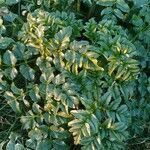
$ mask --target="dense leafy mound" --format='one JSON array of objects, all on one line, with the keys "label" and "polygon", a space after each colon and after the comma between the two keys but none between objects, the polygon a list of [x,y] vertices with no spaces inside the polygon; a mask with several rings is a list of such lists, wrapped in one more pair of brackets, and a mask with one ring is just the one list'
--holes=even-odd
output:
[{"label": "dense leafy mound", "polygon": [[52,1],[42,0],[29,2],[23,1],[8,0],[4,1],[0,1],[0,16],[0,55],[0,94],[2,105],[0,105],[2,113],[2,119],[6,117],[9,121],[9,116],[5,116],[5,109],[8,104],[11,108],[6,108],[15,111],[13,117],[14,123],[8,130],[7,138],[0,138],[0,149],[13,150],[52,150],[66,149],[108,150],[116,150],[132,148],[137,144],[142,146],[142,148],[149,148],[148,141],[149,143],[150,107],[149,101],[150,93],[150,79],[149,75],[150,67],[150,1],[146,0],[140,1],[108,0],[58,1]]}]

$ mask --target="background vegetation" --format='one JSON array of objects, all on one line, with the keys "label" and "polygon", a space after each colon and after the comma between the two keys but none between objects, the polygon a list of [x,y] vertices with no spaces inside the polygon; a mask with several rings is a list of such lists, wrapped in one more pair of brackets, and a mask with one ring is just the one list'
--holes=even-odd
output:
[{"label": "background vegetation", "polygon": [[44,0],[0,0],[0,149],[13,150],[52,150],[66,149],[107,150],[119,150],[123,149],[138,150],[143,150],[150,149],[150,70],[150,0]]}]

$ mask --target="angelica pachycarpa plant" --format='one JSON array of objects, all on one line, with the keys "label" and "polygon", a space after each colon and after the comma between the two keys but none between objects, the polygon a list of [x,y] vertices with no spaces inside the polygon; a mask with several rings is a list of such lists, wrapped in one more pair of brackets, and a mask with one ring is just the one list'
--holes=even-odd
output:
[{"label": "angelica pachycarpa plant", "polygon": [[[131,122],[131,116],[126,102],[133,93],[128,88],[131,82],[135,80],[139,72],[138,62],[134,59],[136,48],[130,41],[127,32],[120,26],[115,23],[115,21],[105,19],[97,23],[94,19],[89,20],[84,26],[82,21],[76,19],[73,13],[69,14],[65,12],[47,12],[39,9],[27,15],[27,22],[23,25],[22,29],[18,34],[18,38],[22,41],[16,42],[6,37],[1,37],[1,44],[0,48],[3,49],[1,67],[1,83],[2,85],[1,92],[8,103],[12,108],[21,118],[20,120],[27,135],[23,145],[19,141],[19,135],[12,134],[6,148],[17,147],[40,150],[57,149],[71,149],[70,143],[81,146],[82,149],[94,150],[103,149],[112,149],[117,150],[125,147],[124,142],[129,136],[127,128]],[[7,49],[11,43],[13,49]],[[6,83],[5,79],[9,80]]]}]

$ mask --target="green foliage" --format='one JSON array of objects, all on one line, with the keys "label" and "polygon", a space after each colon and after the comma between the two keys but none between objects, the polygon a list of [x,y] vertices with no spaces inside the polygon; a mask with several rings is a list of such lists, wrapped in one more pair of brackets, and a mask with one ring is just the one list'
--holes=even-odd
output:
[{"label": "green foliage", "polygon": [[[150,65],[150,54],[149,50],[150,44],[150,4],[149,0],[138,1],[112,0],[99,0],[77,1],[73,0],[65,1],[58,0],[52,1],[43,0],[33,1],[25,1],[8,0],[4,1],[0,1],[0,17],[0,96],[2,103],[2,109],[8,104],[18,117],[22,127],[15,129],[11,126],[6,139],[0,139],[0,149],[15,150],[33,149],[38,150],[80,149],[95,150],[119,150],[129,148],[137,144],[129,141],[133,139],[144,138],[146,143],[149,139],[150,111],[149,97],[150,95],[150,79],[149,75]],[[88,11],[88,15],[85,16],[85,7]],[[16,6],[16,9],[11,9]]]}]

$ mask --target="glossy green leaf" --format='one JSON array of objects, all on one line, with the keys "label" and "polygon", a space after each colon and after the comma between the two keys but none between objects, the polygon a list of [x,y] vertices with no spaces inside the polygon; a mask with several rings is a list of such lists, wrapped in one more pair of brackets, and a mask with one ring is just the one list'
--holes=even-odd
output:
[{"label": "glossy green leaf", "polygon": [[43,149],[41,150],[47,150],[52,148],[52,141],[48,140],[44,140],[40,141],[37,145],[36,149],[39,150]]},{"label": "glossy green leaf", "polygon": [[67,27],[61,30],[57,33],[55,34],[54,38],[55,38],[54,42],[59,45],[57,46],[61,48],[61,49],[65,49],[67,46],[70,40],[70,37],[72,33],[72,28],[71,27]]},{"label": "glossy green leaf", "polygon": [[114,2],[114,0],[98,0],[97,3],[98,4],[104,6],[113,6]]},{"label": "glossy green leaf", "polygon": [[139,0],[134,0],[134,2],[135,6],[140,7],[141,7],[149,2],[147,1],[149,0],[141,0],[143,1]]},{"label": "glossy green leaf", "polygon": [[23,145],[18,143],[15,145],[15,150],[24,150],[25,149]]},{"label": "glossy green leaf", "polygon": [[14,40],[10,38],[6,37],[1,37],[0,40],[0,49],[6,49],[10,44],[14,42]]},{"label": "glossy green leaf", "polygon": [[15,20],[18,16],[18,15],[11,12],[10,12],[4,16],[4,20],[5,20],[12,23],[12,22],[16,21]]},{"label": "glossy green leaf", "polygon": [[23,90],[16,87],[14,83],[12,83],[11,86],[11,90],[12,90],[14,94],[21,95],[23,92]]},{"label": "glossy green leaf", "polygon": [[30,80],[28,81],[34,80],[35,76],[35,71],[30,67],[26,65],[21,65],[20,68],[19,68],[21,73],[25,79]]},{"label": "glossy green leaf", "polygon": [[12,80],[17,76],[18,72],[16,68],[12,67],[10,68],[8,68],[3,71],[5,71],[4,74],[5,76]]},{"label": "glossy green leaf", "polygon": [[17,3],[21,1],[19,0],[6,0],[6,2],[4,2],[8,5],[12,5]]},{"label": "glossy green leaf", "polygon": [[143,25],[143,21],[141,17],[136,15],[133,15],[132,19],[132,23],[136,26],[139,27]]},{"label": "glossy green leaf", "polygon": [[17,99],[13,94],[13,93],[6,91],[4,95],[5,99],[6,97],[7,102],[16,113],[20,113],[21,111],[20,104],[17,100]]},{"label": "glossy green leaf", "polygon": [[125,3],[127,2],[123,0],[119,0],[118,2],[117,0],[116,6],[117,8],[124,12],[129,12],[129,7],[127,3]]},{"label": "glossy green leaf", "polygon": [[17,61],[17,60],[14,55],[11,51],[8,50],[4,53],[3,58],[3,62],[8,65],[15,65]]},{"label": "glossy green leaf", "polygon": [[29,91],[29,95],[32,100],[32,101],[36,102],[40,100],[40,98],[39,91],[40,93],[38,86],[33,86],[35,87],[31,86],[31,89]]},{"label": "glossy green leaf", "polygon": [[6,146],[6,150],[15,150],[15,142],[13,141],[9,141],[7,145]]},{"label": "glossy green leaf", "polygon": [[30,128],[35,127],[36,123],[34,119],[34,116],[21,116],[21,122],[23,125],[24,129],[32,129]]},{"label": "glossy green leaf", "polygon": [[114,12],[117,17],[121,19],[125,18],[124,17],[124,16],[120,10],[118,9],[114,9]]}]

